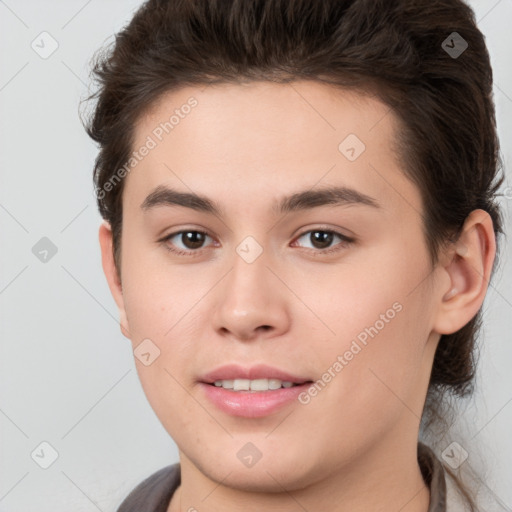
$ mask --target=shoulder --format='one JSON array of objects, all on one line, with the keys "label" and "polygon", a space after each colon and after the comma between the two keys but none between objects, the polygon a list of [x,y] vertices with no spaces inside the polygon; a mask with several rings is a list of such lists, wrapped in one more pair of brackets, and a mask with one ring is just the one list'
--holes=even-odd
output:
[{"label": "shoulder", "polygon": [[446,474],[446,498],[447,512],[465,512],[470,509],[468,509],[465,500],[453,479],[447,472]]},{"label": "shoulder", "polygon": [[426,445],[420,442],[418,445],[418,459],[423,476],[430,489],[430,504],[428,512],[464,512],[468,510],[464,499],[450,475],[444,468],[443,464],[436,456],[432,449]]},{"label": "shoulder", "polygon": [[176,463],[165,467],[152,474],[136,486],[124,500],[116,511],[118,512],[166,512],[170,500],[174,492],[181,483],[180,463]]},{"label": "shoulder", "polygon": [[[460,489],[457,483],[441,461],[430,447],[420,442],[418,445],[418,459],[423,476],[430,489],[430,504],[428,512],[467,512],[472,509]],[[470,485],[469,480],[465,485]]]}]

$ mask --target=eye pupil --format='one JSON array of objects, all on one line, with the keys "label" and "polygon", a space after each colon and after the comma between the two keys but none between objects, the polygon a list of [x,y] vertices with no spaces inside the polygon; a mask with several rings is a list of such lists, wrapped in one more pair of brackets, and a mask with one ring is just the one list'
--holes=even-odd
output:
[{"label": "eye pupil", "polygon": [[[314,231],[311,233],[312,241],[314,246],[321,249],[329,247],[331,245],[333,238],[333,233],[322,231]],[[319,242],[321,247],[317,247],[315,244]]]},{"label": "eye pupil", "polygon": [[204,242],[205,237],[204,233],[199,232],[195,231],[186,232],[182,233],[182,240],[184,244],[187,248],[192,249],[199,248]]}]

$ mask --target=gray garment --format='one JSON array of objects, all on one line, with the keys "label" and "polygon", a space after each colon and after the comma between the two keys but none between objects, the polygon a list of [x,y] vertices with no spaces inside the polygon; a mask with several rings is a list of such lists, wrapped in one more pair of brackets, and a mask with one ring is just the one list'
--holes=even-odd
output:
[{"label": "gray garment", "polygon": [[[176,463],[161,469],[150,476],[138,485],[126,498],[116,512],[166,512],[172,496],[174,492],[181,483],[180,464]],[[428,512],[447,512],[447,487],[444,468],[431,449],[419,441],[418,446],[418,460],[423,477],[430,489],[430,504]],[[450,508],[449,512],[457,512],[462,509]]]}]

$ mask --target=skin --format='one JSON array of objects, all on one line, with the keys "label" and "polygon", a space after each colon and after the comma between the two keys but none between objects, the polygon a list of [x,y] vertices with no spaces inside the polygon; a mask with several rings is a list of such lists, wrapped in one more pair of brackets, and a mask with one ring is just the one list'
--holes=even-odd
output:
[{"label": "skin", "polygon": [[[112,256],[111,228],[104,222],[99,231],[104,271],[120,313],[121,329],[135,348],[147,337],[160,349],[160,355],[149,367],[135,360],[144,392],[163,425],[179,447],[182,483],[169,504],[168,511],[296,511],[301,510],[427,512],[430,493],[422,478],[416,455],[419,427],[434,355],[441,334],[455,333],[477,313],[484,299],[496,248],[489,214],[477,209],[468,217],[458,243],[445,248],[436,267],[432,269],[422,229],[420,190],[404,176],[392,144],[398,125],[395,116],[376,98],[334,89],[324,84],[306,81],[286,85],[262,82],[186,88],[166,94],[137,124],[134,148],[139,148],[160,122],[193,95],[199,103],[127,176],[123,196],[121,283]],[[235,362],[246,366],[264,362],[316,382],[361,333],[397,302],[402,309],[306,406],[295,401],[273,414],[256,420],[231,416],[217,409],[202,393],[197,379],[221,364]],[[280,216],[271,210],[274,202],[294,192],[328,185],[346,185],[374,198],[380,208],[357,204],[324,206]],[[223,209],[221,217],[178,206],[159,206],[144,212],[140,204],[158,184],[210,197]],[[326,247],[340,250],[322,256],[322,247],[310,235],[321,228],[337,231],[356,240],[346,245],[336,235]],[[351,132],[364,142],[366,150],[352,163],[337,148]],[[246,236],[252,236],[264,250],[250,265],[235,250]],[[208,232],[201,249],[194,249],[180,236],[161,242],[164,236],[186,229]],[[247,469],[236,454],[249,441],[263,454],[255,465]],[[195,257],[172,254],[167,247],[198,252]]]}]

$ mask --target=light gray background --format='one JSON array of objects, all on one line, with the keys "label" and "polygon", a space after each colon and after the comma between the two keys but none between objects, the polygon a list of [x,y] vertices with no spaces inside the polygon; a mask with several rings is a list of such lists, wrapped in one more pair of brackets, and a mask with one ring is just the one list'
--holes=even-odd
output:
[{"label": "light gray background", "polygon": [[[91,175],[96,149],[85,133],[78,119],[79,100],[88,94],[89,61],[95,51],[130,19],[140,0],[13,1],[0,2],[0,164],[1,176],[0,199],[0,278],[1,336],[0,371],[0,511],[18,512],[112,511],[133,486],[153,471],[178,460],[177,449],[150,408],[139,383],[129,342],[120,333],[115,306],[102,273],[97,235],[100,217],[96,210]],[[482,447],[493,471],[485,483],[500,502],[512,510],[512,443],[510,436],[512,421],[512,334],[512,269],[509,245],[503,245],[501,266],[486,299],[478,394],[460,419],[470,424],[469,436]],[[512,204],[512,98],[511,35],[512,0],[472,0],[480,28],[486,36],[495,75],[495,96],[503,157],[508,175],[505,206],[507,229],[512,234],[510,219]],[[30,46],[44,30],[51,34],[60,47],[48,58],[43,60]],[[47,469],[42,469],[30,455],[45,440],[58,451],[58,459]],[[46,264],[35,257],[31,248],[43,237],[48,237],[59,250]]]}]

